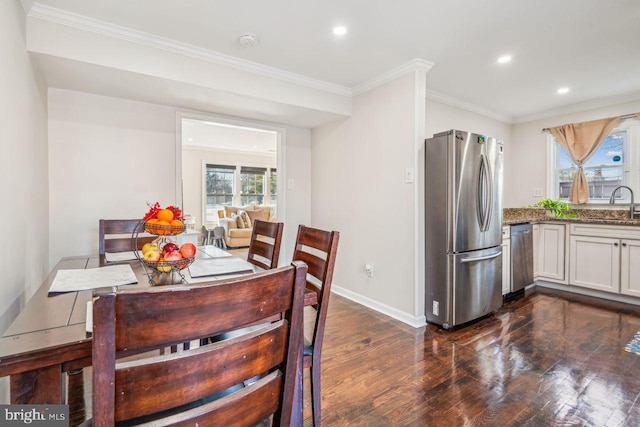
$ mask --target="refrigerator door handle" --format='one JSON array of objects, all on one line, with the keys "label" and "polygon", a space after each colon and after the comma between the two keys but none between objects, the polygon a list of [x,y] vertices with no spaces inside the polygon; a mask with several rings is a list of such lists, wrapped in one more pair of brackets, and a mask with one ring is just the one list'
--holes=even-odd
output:
[{"label": "refrigerator door handle", "polygon": [[478,173],[477,204],[478,221],[480,226],[480,231],[484,232],[488,230],[490,225],[491,219],[493,199],[491,173],[489,163],[485,154],[484,153],[480,155],[480,163]]},{"label": "refrigerator door handle", "polygon": [[462,263],[467,263],[480,261],[492,259],[497,257],[501,255],[503,251],[499,251],[499,252],[489,255],[481,257],[471,258],[464,258],[459,261]]},{"label": "refrigerator door handle", "polygon": [[479,163],[477,185],[477,196],[476,207],[478,223],[480,228],[480,231],[484,231],[486,206],[485,195],[486,188],[485,183],[485,162],[484,157],[481,153]]},{"label": "refrigerator door handle", "polygon": [[491,167],[486,155],[482,154],[485,165],[485,174],[486,196],[485,220],[484,231],[488,231],[491,224],[492,209],[493,203],[493,183]]}]

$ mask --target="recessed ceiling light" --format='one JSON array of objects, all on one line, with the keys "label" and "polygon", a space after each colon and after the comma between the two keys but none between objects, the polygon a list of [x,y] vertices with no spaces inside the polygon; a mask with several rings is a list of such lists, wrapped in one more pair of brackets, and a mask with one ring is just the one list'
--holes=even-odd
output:
[{"label": "recessed ceiling light", "polygon": [[501,64],[505,64],[511,61],[512,60],[512,56],[508,55],[505,55],[498,58],[497,62]]},{"label": "recessed ceiling light", "polygon": [[333,33],[338,36],[342,36],[346,34],[347,32],[347,28],[343,26],[338,26],[333,28]]},{"label": "recessed ceiling light", "polygon": [[564,88],[560,88],[557,90],[557,94],[564,94],[568,93],[570,89],[567,87],[562,87]]}]

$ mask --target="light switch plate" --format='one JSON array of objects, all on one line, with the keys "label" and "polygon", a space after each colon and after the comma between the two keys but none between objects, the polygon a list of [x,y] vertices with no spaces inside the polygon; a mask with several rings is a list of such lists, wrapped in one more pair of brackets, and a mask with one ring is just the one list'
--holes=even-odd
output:
[{"label": "light switch plate", "polygon": [[405,183],[413,183],[414,181],[414,169],[412,168],[406,168],[405,171]]}]

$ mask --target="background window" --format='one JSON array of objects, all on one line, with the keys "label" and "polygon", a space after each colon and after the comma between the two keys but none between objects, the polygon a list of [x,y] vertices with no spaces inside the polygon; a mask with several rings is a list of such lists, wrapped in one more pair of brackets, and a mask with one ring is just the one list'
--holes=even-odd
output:
[{"label": "background window", "polygon": [[231,206],[233,202],[235,166],[219,165],[212,165],[206,164],[206,221],[214,221],[217,217],[216,211],[218,206],[224,205]]},{"label": "background window", "polygon": [[276,201],[277,197],[277,171],[275,168],[271,168],[273,169],[270,169],[270,179],[269,183],[270,189],[270,197],[272,205]]},{"label": "background window", "polygon": [[[626,156],[626,130],[612,132],[602,143],[598,149],[582,167],[587,178],[589,189],[589,198],[594,201],[601,200],[609,200],[612,191],[619,185],[623,185]],[[573,179],[577,171],[577,167],[559,143],[555,142],[556,150],[556,188],[559,198],[568,199]],[[616,199],[621,199],[625,196],[619,191],[616,195]]]},{"label": "background window", "polygon": [[265,188],[265,182],[266,168],[248,167],[241,166],[240,177],[241,190],[240,194],[241,198],[241,205],[257,204],[261,204],[264,202]]}]

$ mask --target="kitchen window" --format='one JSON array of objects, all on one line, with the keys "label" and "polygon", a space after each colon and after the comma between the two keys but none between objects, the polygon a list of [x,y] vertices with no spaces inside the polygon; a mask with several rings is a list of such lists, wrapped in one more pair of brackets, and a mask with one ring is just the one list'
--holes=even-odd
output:
[{"label": "kitchen window", "polygon": [[[637,185],[640,167],[640,162],[637,155],[640,150],[640,121],[631,119],[620,123],[618,127],[613,130],[583,166],[588,183],[589,193],[589,203],[608,203],[613,190],[620,185],[626,185],[632,187],[635,193],[640,193],[640,189]],[[548,133],[547,138],[548,171],[550,171],[547,190],[548,197],[555,199],[568,200],[574,176],[578,169],[568,154],[552,135]],[[628,191],[620,191],[616,192],[616,201],[629,203],[630,199]]]}]

